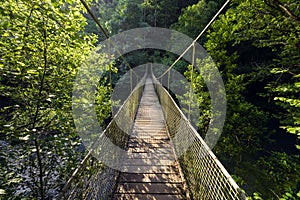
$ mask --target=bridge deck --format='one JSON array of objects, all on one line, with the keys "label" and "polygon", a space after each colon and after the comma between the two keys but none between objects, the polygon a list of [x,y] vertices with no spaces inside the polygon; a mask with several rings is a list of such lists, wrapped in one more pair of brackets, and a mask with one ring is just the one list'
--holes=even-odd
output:
[{"label": "bridge deck", "polygon": [[167,132],[161,107],[150,77],[146,81],[144,92],[138,109],[132,133],[130,137],[128,147],[126,152],[129,159],[124,160],[124,165],[128,172],[122,172],[118,180],[113,199],[122,199],[131,200],[135,199],[150,200],[167,200],[186,199],[185,191],[182,179],[179,172],[178,164],[175,160],[174,152]]}]

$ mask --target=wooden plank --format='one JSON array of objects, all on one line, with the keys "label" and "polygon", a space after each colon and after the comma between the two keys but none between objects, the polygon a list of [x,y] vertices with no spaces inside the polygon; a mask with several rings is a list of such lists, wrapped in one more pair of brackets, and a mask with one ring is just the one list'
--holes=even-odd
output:
[{"label": "wooden plank", "polygon": [[161,143],[170,142],[169,138],[163,139],[151,138],[153,139],[146,139],[135,137],[133,138],[132,136],[129,140],[129,144],[132,143],[139,143],[148,142],[152,144],[155,143]]},{"label": "wooden plank", "polygon": [[124,160],[123,163],[124,166],[133,165],[146,165],[161,166],[163,165],[168,166],[168,165],[170,166],[175,164],[175,160],[173,159],[156,159],[138,158],[134,159],[132,158],[130,159]]},{"label": "wooden plank", "polygon": [[171,149],[172,147],[170,143],[168,142],[152,143],[151,144],[151,140],[148,142],[143,142],[137,143],[139,142],[132,142],[128,144],[129,148],[139,148],[143,147],[158,148],[162,148],[167,149],[165,148]]},{"label": "wooden plank", "polygon": [[154,194],[183,194],[184,192],[183,187],[182,189],[182,184],[172,183],[154,183],[150,182],[152,183],[120,183],[117,188],[115,192],[116,193],[130,193],[141,194],[145,193],[150,194],[156,193]]},{"label": "wooden plank", "polygon": [[137,138],[146,140],[147,139],[154,139],[165,140],[169,140],[169,138],[166,134],[166,136],[160,136],[148,135],[144,135],[142,136],[138,136],[138,137],[136,136],[132,136],[132,138]]},{"label": "wooden plank", "polygon": [[187,198],[183,195],[179,195],[161,194],[116,194],[113,199],[116,200],[184,200]]},{"label": "wooden plank", "polygon": [[147,147],[140,147],[130,148],[129,147],[128,152],[143,153],[152,153],[167,154],[172,154],[173,152],[174,151],[170,148],[152,148],[149,146],[145,146]]},{"label": "wooden plank", "polygon": [[150,183],[148,182],[157,183],[163,183],[161,182],[170,183],[181,183],[182,181],[178,175],[176,174],[172,174],[160,173],[162,174],[156,173],[151,173],[147,174],[145,173],[141,174],[133,173],[122,173],[119,178],[119,182],[121,183],[128,182],[139,182]]},{"label": "wooden plank", "polygon": [[126,158],[133,158],[138,159],[136,158],[152,159],[175,159],[175,156],[172,154],[167,154],[151,153],[139,153],[127,152]]},{"label": "wooden plank", "polygon": [[145,173],[170,173],[177,174],[179,173],[178,169],[174,166],[154,166],[148,165],[150,166],[142,165],[144,166],[136,165],[131,165],[127,166],[123,166],[122,169],[125,172]]}]

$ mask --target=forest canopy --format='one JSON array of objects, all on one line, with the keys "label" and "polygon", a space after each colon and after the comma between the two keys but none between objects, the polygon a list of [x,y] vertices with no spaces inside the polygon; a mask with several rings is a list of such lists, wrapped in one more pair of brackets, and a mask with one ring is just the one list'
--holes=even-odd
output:
[{"label": "forest canopy", "polygon": [[[105,40],[104,36],[86,11],[80,0],[7,0],[0,3],[0,75],[0,199],[52,199],[57,195],[87,152],[76,132],[72,116],[72,87],[78,69],[99,42]],[[253,199],[300,199],[300,193],[300,44],[300,0],[232,0],[198,42],[204,47],[215,62],[222,76],[226,88],[227,108],[226,120],[222,135],[213,151],[221,161],[238,184]],[[87,2],[93,12],[110,36],[136,27],[162,27],[176,30],[194,38],[199,34],[225,1],[221,0],[96,0]],[[103,68],[103,73],[107,76],[101,78],[97,87],[97,117],[103,128],[108,125],[111,115],[111,89],[126,70],[123,60],[117,60],[114,64]],[[193,75],[193,86],[201,111],[198,124],[198,132],[202,135],[207,129],[211,115],[209,93],[201,75],[185,62],[181,61],[174,67],[188,79]],[[177,58],[168,52],[144,50],[125,56],[129,64],[134,66],[151,61],[156,61],[168,65]]]}]

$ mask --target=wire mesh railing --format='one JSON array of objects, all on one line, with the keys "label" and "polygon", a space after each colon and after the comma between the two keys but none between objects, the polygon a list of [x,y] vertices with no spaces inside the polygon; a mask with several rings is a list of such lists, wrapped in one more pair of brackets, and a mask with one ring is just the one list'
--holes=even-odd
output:
[{"label": "wire mesh railing", "polygon": [[[165,88],[160,84],[156,78],[152,75],[154,86],[162,107],[169,134],[185,180],[190,198],[193,199],[203,199],[207,200],[212,199],[246,199],[245,195],[238,186],[223,166],[189,122],[185,116]],[[103,133],[106,137],[100,137],[94,144],[95,148],[88,153],[65,185],[57,199],[111,199],[113,194],[119,171],[113,168],[107,166],[92,156],[92,152],[101,150],[98,145],[99,141],[103,143],[108,140],[124,150],[126,147],[129,135],[127,133],[132,127],[136,111],[138,107],[140,99],[142,95],[146,78],[146,73],[144,78],[140,81],[127,99],[123,104],[113,119]],[[107,152],[107,157],[112,156],[113,152]],[[120,121],[127,122],[120,127]],[[125,117],[131,120],[124,120]]]},{"label": "wire mesh railing", "polygon": [[155,89],[162,107],[165,119],[172,143],[177,157],[186,183],[189,191],[190,198],[193,199],[213,200],[236,199],[242,200],[246,199],[246,196],[233,179],[214,154],[209,148],[205,142],[193,127],[167,91],[152,74]]},{"label": "wire mesh railing", "polygon": [[[100,199],[109,199],[112,197],[112,193],[114,189],[119,172],[116,168],[112,168],[101,162],[93,156],[95,152],[105,149],[105,147],[99,147],[99,143],[104,144],[109,140],[115,145],[123,149],[125,149],[129,137],[128,132],[132,127],[134,119],[143,91],[146,78],[146,72],[145,75],[142,79],[136,86],[127,99],[123,104],[103,133],[99,133],[99,139],[94,144],[92,148],[79,165],[65,185],[56,199],[80,200],[89,199],[97,200]],[[110,157],[119,156],[121,155],[111,155],[116,152],[106,152],[104,156]],[[120,126],[120,121],[125,122]]]}]

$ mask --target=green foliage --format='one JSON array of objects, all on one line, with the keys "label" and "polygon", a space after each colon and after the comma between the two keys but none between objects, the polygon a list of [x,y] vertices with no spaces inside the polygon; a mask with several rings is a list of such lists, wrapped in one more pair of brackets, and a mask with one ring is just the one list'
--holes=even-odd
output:
[{"label": "green foliage", "polygon": [[295,188],[297,189],[288,188],[284,194],[280,199],[281,200],[296,200],[300,198],[300,189],[299,187],[300,183],[300,179],[298,182],[298,187]]},{"label": "green foliage", "polygon": [[104,24],[104,25],[110,34],[111,35],[119,33],[123,31],[143,26],[146,26],[142,24],[143,14],[143,12],[141,8],[141,3],[143,3],[139,0],[115,0],[117,1],[107,2],[102,2],[102,6],[99,6],[100,23]]},{"label": "green foliage", "polygon": [[156,27],[163,27],[167,28],[177,20],[178,10],[178,5],[175,4],[174,1],[170,0],[146,0],[141,4],[141,8],[143,9],[144,18],[144,22],[151,26]]},{"label": "green foliage", "polygon": [[210,1],[200,0],[198,3],[187,7],[183,9],[183,13],[179,16],[178,21],[177,23],[172,26],[172,28],[176,29],[176,30],[186,34],[193,38],[197,37],[197,36],[203,29],[210,20],[214,14],[215,14],[218,7],[218,3],[215,1]]},{"label": "green foliage", "polygon": [[172,24],[176,22],[179,15],[179,11],[181,7],[172,0],[163,0],[159,1],[155,0],[116,0],[114,1],[103,1],[99,7],[99,12],[100,16],[99,19],[109,31],[111,35],[119,33],[123,31],[128,30],[133,28],[150,26],[157,27],[163,27],[168,28]]},{"label": "green foliage", "polygon": [[[77,164],[85,150],[76,134],[71,112],[71,97],[73,82],[78,68],[91,51],[96,38],[85,34],[84,30],[88,32],[97,33],[93,22],[89,19],[88,23],[81,13],[84,9],[78,0],[22,0],[18,1],[8,0],[0,3],[0,74],[0,133],[0,186],[0,198],[9,199],[40,199],[53,198]],[[300,45],[299,41],[300,29],[299,0],[234,0],[228,10],[215,21],[211,29],[200,42],[205,44],[206,48],[218,67],[223,78],[227,95],[227,116],[223,134],[214,150],[241,186],[245,186],[252,199],[299,199],[299,156],[292,152],[279,151],[278,139],[275,134],[292,133],[300,138],[300,67]],[[138,27],[151,26],[169,27],[173,22],[179,21],[171,27],[195,38],[224,1],[207,1],[201,0],[190,6],[194,1],[181,1],[177,4],[170,0],[116,0],[112,1],[98,1],[100,23],[106,27],[111,35],[126,30]],[[177,69],[189,79],[193,73],[192,87],[195,92],[201,113],[198,125],[200,133],[204,136],[210,122],[211,116],[210,96],[202,76],[180,61]],[[100,123],[104,124],[110,114],[110,80],[105,78],[114,67],[103,66],[103,75],[97,86],[95,102],[96,113]],[[127,55],[128,62],[135,65],[144,63],[150,59],[167,64],[172,63],[173,55],[157,51],[144,51]],[[177,20],[180,9],[186,6],[181,15]],[[125,69],[119,68],[119,74],[125,73]],[[113,84],[119,78],[112,76]],[[204,63],[198,60],[199,64],[210,67]],[[188,103],[187,96],[183,96],[184,101]]]},{"label": "green foliage", "polygon": [[[79,0],[68,0],[40,1],[24,0],[18,1],[8,0],[0,3],[0,21],[1,25],[0,32],[0,46],[1,50],[0,71],[1,75],[0,82],[1,115],[0,126],[1,137],[0,170],[1,195],[6,199],[52,199],[75,168],[82,157],[84,150],[79,139],[76,135],[71,110],[71,99],[73,83],[77,69],[91,51],[96,38],[83,33],[86,21],[81,12],[84,8]],[[109,104],[107,94],[102,92],[107,90],[104,85],[99,90],[98,96],[99,104]],[[100,121],[108,117],[108,106],[101,108]]]},{"label": "green foliage", "polygon": [[262,198],[260,193],[256,192],[254,193],[253,194],[253,199],[256,200],[263,200],[263,198]]},{"label": "green foliage", "polygon": [[208,129],[211,116],[211,103],[209,93],[203,78],[199,73],[198,71],[194,69],[192,73],[192,69],[190,64],[187,71],[184,74],[190,82],[191,78],[191,74],[193,77],[193,82],[192,84],[194,93],[195,93],[200,112],[199,120],[197,123],[198,130],[201,136],[204,137]]},{"label": "green foliage", "polygon": [[[277,198],[283,194],[287,187],[292,187],[299,176],[298,172],[298,155],[292,155],[287,150],[286,154],[277,152],[281,148],[277,136],[282,132],[281,128],[299,136],[299,66],[300,60],[299,47],[299,1],[284,1],[272,0],[266,1],[248,0],[246,1],[233,1],[230,8],[214,22],[206,37],[205,47],[213,58],[223,77],[227,95],[227,115],[223,133],[215,149],[216,153],[223,162],[228,170],[242,179],[247,190],[250,194],[258,190],[253,199],[262,199]],[[211,17],[207,17],[216,12],[217,2],[198,1],[198,3],[185,9],[174,27],[178,30],[182,31],[195,37]],[[199,101],[209,105],[209,95],[200,76],[196,74],[193,84]],[[200,108],[202,112],[199,119],[200,131],[204,133],[210,118],[209,114],[210,110],[209,106]],[[190,77],[190,68],[186,73],[186,77]],[[277,125],[278,121],[282,126]]]}]

